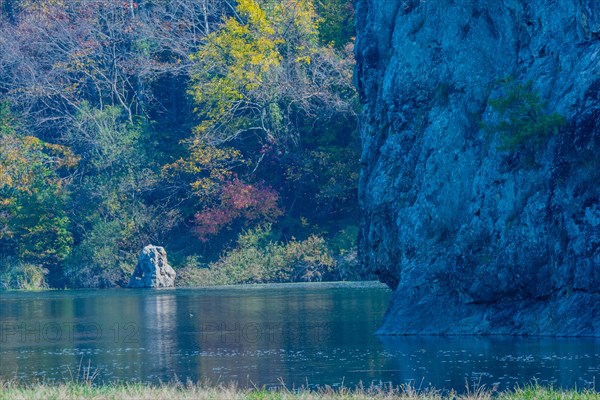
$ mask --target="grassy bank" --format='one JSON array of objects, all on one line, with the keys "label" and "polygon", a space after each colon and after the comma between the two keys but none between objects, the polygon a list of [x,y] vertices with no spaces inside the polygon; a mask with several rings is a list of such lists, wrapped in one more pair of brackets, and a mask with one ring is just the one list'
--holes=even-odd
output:
[{"label": "grassy bank", "polygon": [[482,389],[474,390],[464,394],[448,393],[433,389],[417,390],[409,386],[363,389],[335,389],[327,388],[316,391],[297,390],[291,391],[286,389],[268,390],[259,388],[251,389],[242,389],[231,386],[206,387],[194,384],[169,384],[158,386],[152,386],[141,384],[128,384],[94,385],[75,383],[69,383],[53,385],[47,384],[20,385],[13,383],[1,383],[0,400],[9,399],[54,399],[58,400],[79,399],[128,399],[132,400],[145,399],[173,400],[196,399],[232,400],[236,399],[261,400],[360,400],[364,399],[409,400],[485,400],[489,399],[514,400],[600,400],[600,393],[590,390],[560,390],[535,385],[503,392]]}]

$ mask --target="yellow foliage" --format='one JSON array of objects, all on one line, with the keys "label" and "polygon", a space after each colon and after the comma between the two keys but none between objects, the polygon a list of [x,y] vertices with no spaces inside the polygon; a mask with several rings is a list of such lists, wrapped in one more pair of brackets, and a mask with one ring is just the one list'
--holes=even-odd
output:
[{"label": "yellow foliage", "polygon": [[80,159],[67,147],[43,142],[38,138],[31,136],[18,136],[13,134],[0,136],[0,187],[4,186],[25,193],[32,194],[42,185],[48,185],[58,188],[62,187],[62,182],[56,171],[62,168],[74,168]]},{"label": "yellow foliage", "polygon": [[274,34],[275,31],[266,14],[261,8],[257,1],[253,0],[238,0],[238,4],[236,9],[240,15],[248,18],[248,25],[255,26],[258,30],[267,34]]},{"label": "yellow foliage", "polygon": [[194,83],[190,92],[198,105],[197,111],[201,114],[203,121],[195,130],[199,134],[221,142],[237,137],[240,132],[260,126],[269,137],[271,128],[252,120],[260,117],[264,110],[270,110],[269,104],[278,102],[277,86],[284,84],[281,80],[286,75],[283,69],[294,63],[301,67],[310,65],[314,53],[318,51],[317,17],[311,0],[239,0],[236,10],[241,21],[234,17],[226,18],[220,29],[207,36],[205,45],[190,58],[198,63],[192,78]]},{"label": "yellow foliage", "polygon": [[21,7],[30,11],[36,11],[42,13],[48,12],[50,8],[66,8],[67,4],[67,0],[46,0],[42,1],[28,0],[22,0]]},{"label": "yellow foliage", "polygon": [[191,175],[191,180],[190,187],[195,195],[199,197],[205,197],[210,195],[224,182],[230,179],[233,175],[233,168],[240,165],[244,162],[241,154],[237,149],[222,147],[217,147],[205,144],[197,140],[192,144],[189,156],[185,159],[182,158],[171,164],[164,166],[162,170],[163,176],[173,178],[181,174]]}]

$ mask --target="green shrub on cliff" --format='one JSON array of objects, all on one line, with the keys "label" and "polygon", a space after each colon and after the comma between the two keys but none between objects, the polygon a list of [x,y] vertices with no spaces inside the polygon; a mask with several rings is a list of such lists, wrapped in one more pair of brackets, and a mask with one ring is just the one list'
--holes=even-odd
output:
[{"label": "green shrub on cliff", "polygon": [[503,95],[498,98],[489,100],[490,107],[497,115],[497,124],[484,124],[484,128],[488,133],[500,135],[500,150],[515,150],[522,145],[529,145],[536,146],[545,142],[549,136],[557,134],[567,121],[559,113],[549,113],[545,112],[546,105],[537,93],[533,90],[531,81],[524,84],[516,82],[512,79],[507,79],[501,89]]}]

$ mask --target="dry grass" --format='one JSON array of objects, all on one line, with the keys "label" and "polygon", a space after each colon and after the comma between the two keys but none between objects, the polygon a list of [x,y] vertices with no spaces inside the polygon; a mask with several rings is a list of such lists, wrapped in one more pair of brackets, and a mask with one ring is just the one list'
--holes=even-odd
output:
[{"label": "dry grass", "polygon": [[505,392],[496,392],[483,389],[468,390],[465,394],[450,393],[444,394],[440,391],[434,389],[418,390],[411,386],[358,388],[354,389],[333,389],[328,387],[315,391],[301,389],[292,391],[284,388],[269,390],[263,388],[243,389],[232,385],[204,386],[189,382],[185,384],[179,382],[154,386],[137,383],[130,383],[102,385],[96,385],[90,382],[69,382],[61,384],[49,384],[43,383],[24,385],[13,382],[1,382],[0,387],[0,399],[38,399],[42,400],[51,399],[61,400],[82,399],[102,400],[107,399],[139,400],[144,399],[173,400],[189,400],[193,399],[208,400],[322,400],[364,400],[369,399],[402,400],[486,400],[490,399],[509,400],[600,400],[600,393],[591,390],[575,391],[558,390],[534,385]]}]

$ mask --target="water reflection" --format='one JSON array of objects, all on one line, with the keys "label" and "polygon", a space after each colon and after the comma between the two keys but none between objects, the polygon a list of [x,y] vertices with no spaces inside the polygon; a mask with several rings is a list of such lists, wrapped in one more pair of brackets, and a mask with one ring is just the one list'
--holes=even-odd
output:
[{"label": "water reflection", "polygon": [[[150,349],[154,357],[153,363],[160,365],[169,370],[174,368],[173,354],[175,354],[178,347],[177,342],[177,299],[175,295],[171,294],[160,294],[153,296],[145,296],[140,303],[142,307],[141,314],[143,318],[141,322],[142,326],[132,326],[131,329],[142,329],[140,336],[140,344],[143,350]],[[128,331],[127,334],[134,335],[126,326],[124,331]]]},{"label": "water reflection", "polygon": [[[133,380],[155,383],[175,379],[218,382],[235,380],[241,385],[278,385],[282,380],[289,385],[348,385],[387,382],[398,384],[410,382],[418,386],[431,384],[440,388],[463,390],[466,382],[505,387],[528,383],[533,378],[556,385],[586,387],[600,378],[600,339],[541,339],[445,337],[378,337],[373,334],[379,326],[390,295],[390,291],[376,284],[318,284],[314,285],[280,285],[187,290],[128,290],[82,291],[0,294],[0,379],[17,378],[22,381],[40,378],[50,380],[70,379],[69,369],[76,372],[80,360],[100,369],[98,381]],[[49,326],[63,328],[60,335]]]}]

